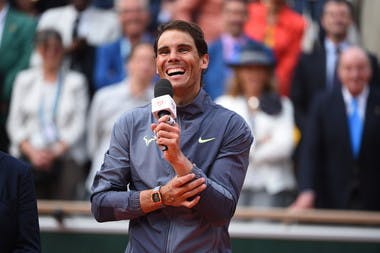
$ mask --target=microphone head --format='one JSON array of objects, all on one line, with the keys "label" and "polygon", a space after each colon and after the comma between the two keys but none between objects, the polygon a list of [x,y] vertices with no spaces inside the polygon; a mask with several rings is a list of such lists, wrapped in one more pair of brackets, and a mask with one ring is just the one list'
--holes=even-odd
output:
[{"label": "microphone head", "polygon": [[156,84],[154,88],[154,98],[166,95],[168,95],[171,97],[173,97],[173,89],[172,85],[169,80],[165,79],[160,79]]}]

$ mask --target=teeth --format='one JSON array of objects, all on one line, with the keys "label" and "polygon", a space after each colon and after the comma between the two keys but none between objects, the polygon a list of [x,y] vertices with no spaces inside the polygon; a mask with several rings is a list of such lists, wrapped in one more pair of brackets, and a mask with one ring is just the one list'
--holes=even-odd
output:
[{"label": "teeth", "polygon": [[167,72],[168,75],[170,76],[178,74],[184,74],[185,70],[181,68],[171,68],[173,69],[169,69]]}]

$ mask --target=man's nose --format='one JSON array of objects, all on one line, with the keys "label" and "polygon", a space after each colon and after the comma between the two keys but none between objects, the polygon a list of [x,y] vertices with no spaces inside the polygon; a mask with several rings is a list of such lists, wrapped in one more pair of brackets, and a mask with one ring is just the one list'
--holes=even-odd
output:
[{"label": "man's nose", "polygon": [[169,56],[169,60],[174,61],[172,60],[177,60],[178,58],[178,52],[174,50],[170,52]]}]

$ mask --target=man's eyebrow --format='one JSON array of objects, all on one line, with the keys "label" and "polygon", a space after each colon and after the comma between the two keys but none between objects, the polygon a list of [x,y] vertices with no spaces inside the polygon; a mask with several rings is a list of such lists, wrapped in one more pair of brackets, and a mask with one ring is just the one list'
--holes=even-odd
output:
[{"label": "man's eyebrow", "polygon": [[[176,46],[177,48],[182,47],[186,47],[190,48],[194,47],[190,44],[182,43],[183,44],[179,44]],[[169,48],[170,47],[165,45],[161,47],[160,47],[157,49],[158,51]]]},{"label": "man's eyebrow", "polygon": [[181,43],[183,44],[179,44],[178,47],[187,47],[192,48],[192,45],[191,44]]}]

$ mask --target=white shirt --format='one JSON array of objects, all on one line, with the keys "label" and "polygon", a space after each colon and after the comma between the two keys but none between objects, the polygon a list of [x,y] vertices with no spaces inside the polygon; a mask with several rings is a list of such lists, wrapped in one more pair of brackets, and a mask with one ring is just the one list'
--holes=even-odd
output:
[{"label": "white shirt", "polygon": [[345,41],[338,44],[334,44],[331,40],[327,39],[325,39],[326,60],[326,87],[330,87],[331,89],[330,85],[332,84],[334,76],[334,73],[336,69],[337,59],[338,61],[338,56],[336,51],[338,46],[342,52],[349,47],[349,43]]},{"label": "white shirt", "polygon": [[[369,93],[369,89],[368,85],[366,85],[362,92],[357,96],[355,97],[358,101],[358,107],[359,115],[362,121],[364,121],[365,117],[366,104]],[[342,93],[346,108],[346,111],[347,115],[351,115],[352,111],[352,101],[353,97],[352,95],[344,85],[342,88]]]},{"label": "white shirt", "polygon": [[0,46],[1,44],[2,38],[4,27],[5,22],[5,18],[7,14],[9,8],[8,4],[7,6],[6,4],[0,12]]}]

